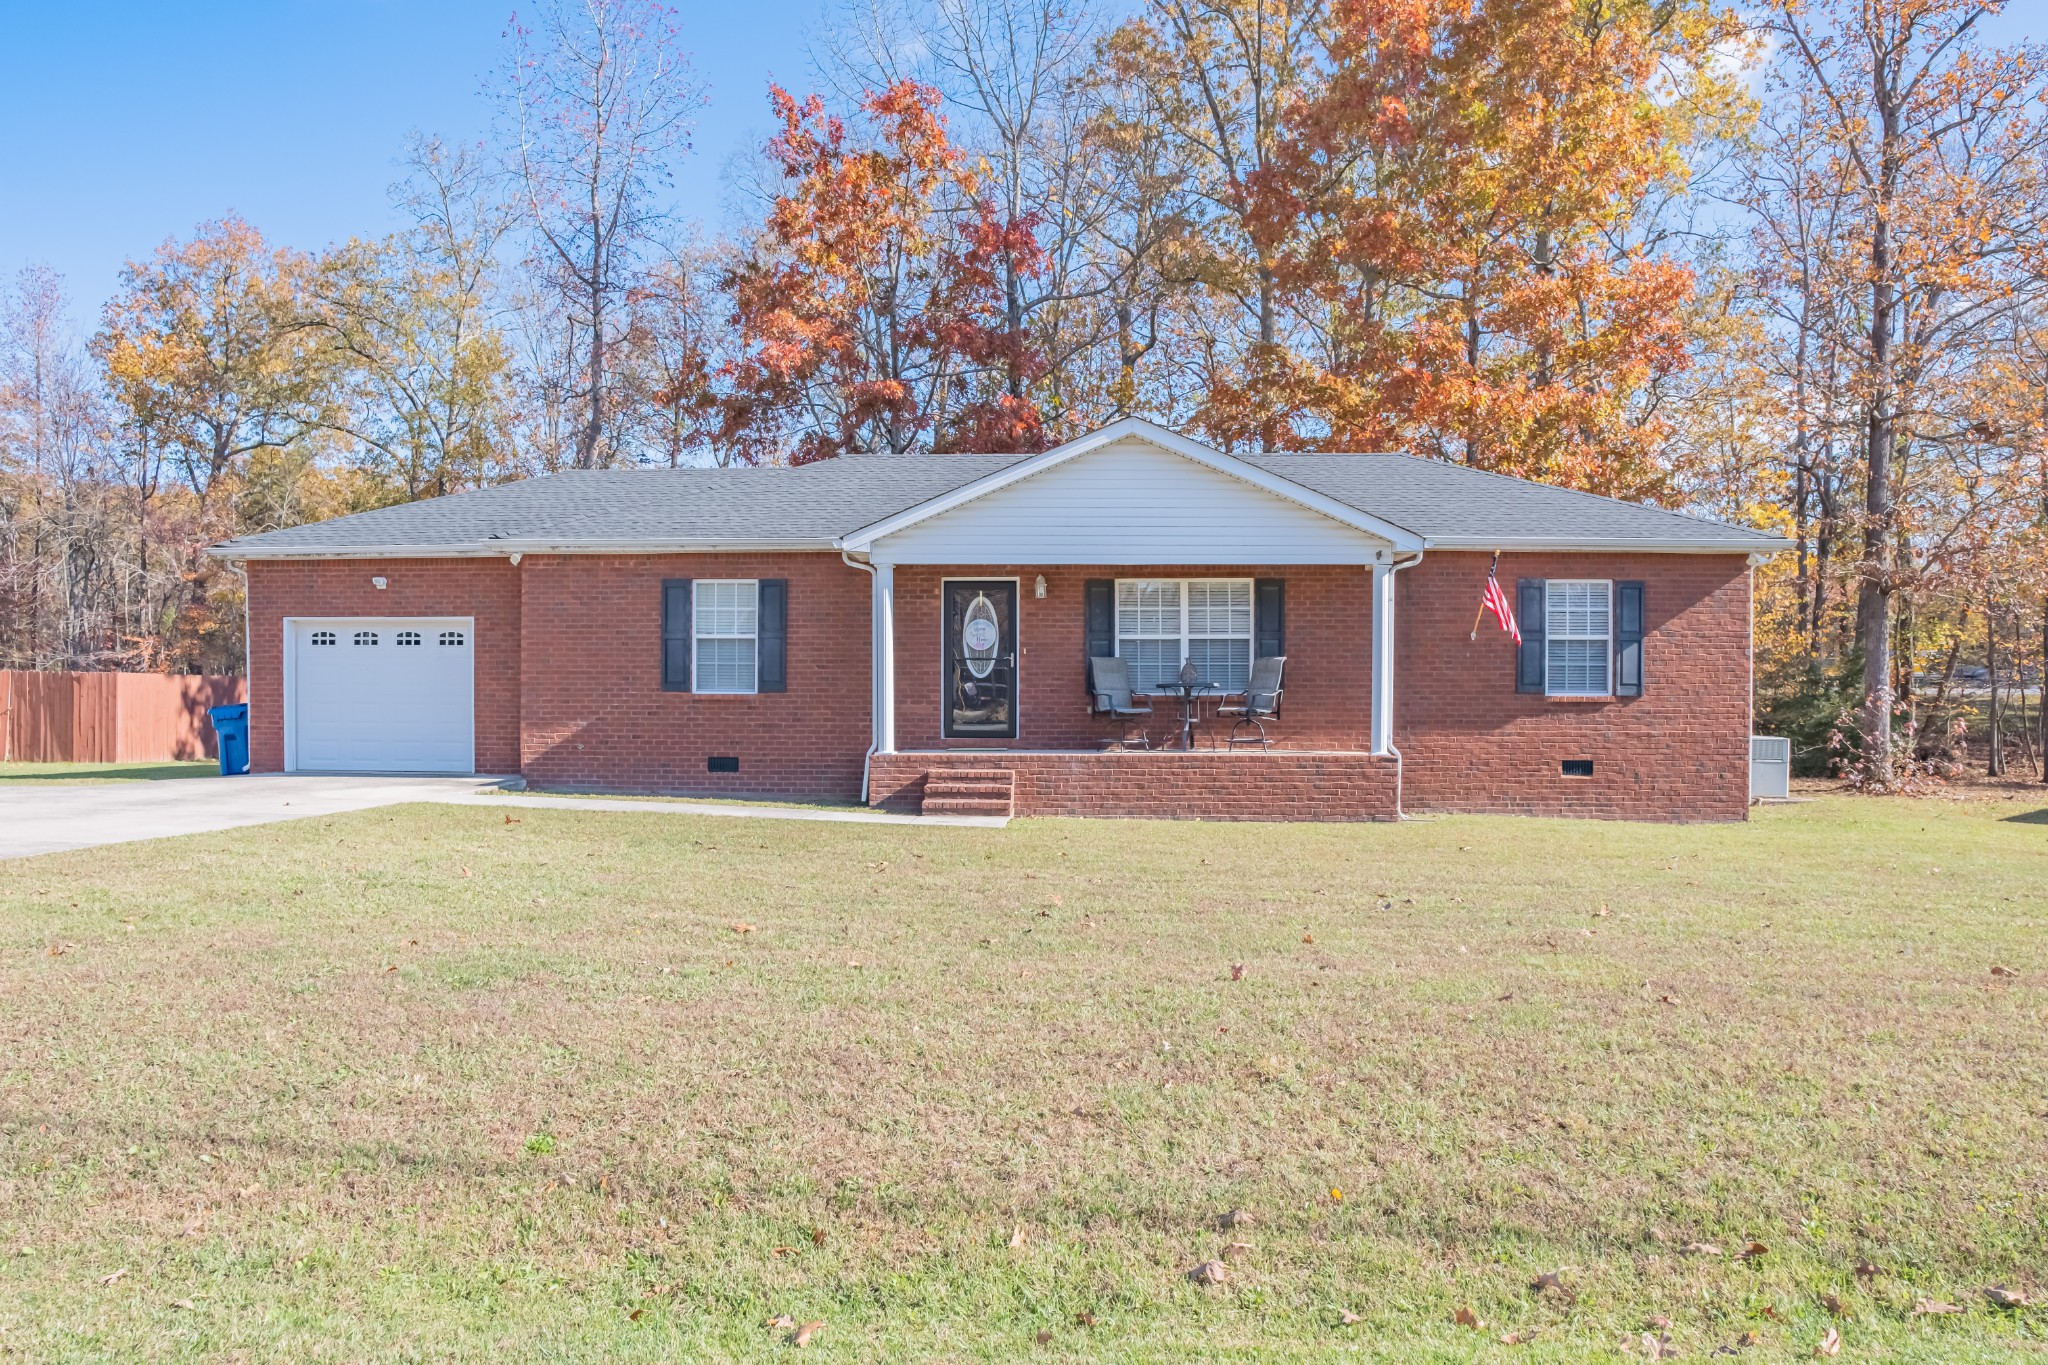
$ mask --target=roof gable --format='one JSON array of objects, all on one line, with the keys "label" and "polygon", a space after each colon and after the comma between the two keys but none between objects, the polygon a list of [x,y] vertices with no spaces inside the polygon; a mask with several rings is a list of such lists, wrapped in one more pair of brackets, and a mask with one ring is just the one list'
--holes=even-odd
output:
[{"label": "roof gable", "polygon": [[1213,563],[1357,563],[1377,550],[1411,551],[1422,547],[1422,537],[1364,510],[1139,419],[1126,418],[1084,437],[982,477],[840,538],[841,548],[899,562],[1180,563],[1194,558]]}]

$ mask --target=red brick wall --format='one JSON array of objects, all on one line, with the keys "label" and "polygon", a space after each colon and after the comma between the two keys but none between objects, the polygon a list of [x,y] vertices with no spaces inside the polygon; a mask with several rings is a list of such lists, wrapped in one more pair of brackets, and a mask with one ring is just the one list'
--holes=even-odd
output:
[{"label": "red brick wall", "polygon": [[[287,617],[348,616],[470,616],[475,618],[475,763],[477,772],[507,774],[519,771],[518,682],[521,664],[521,624],[518,571],[502,558],[315,561],[251,561],[248,565],[251,770],[281,772],[284,760],[282,686],[283,621]],[[370,582],[375,575],[387,578],[387,589],[379,590]]]},{"label": "red brick wall", "polygon": [[999,755],[966,753],[877,755],[871,773],[871,804],[902,811],[918,811],[926,772],[935,768],[999,768],[1013,773],[1015,814],[1133,818],[1350,821],[1394,818],[1394,761],[1361,753],[1306,753],[1198,750],[1194,752],[1008,753]]},{"label": "red brick wall", "polygon": [[[1490,556],[1433,552],[1397,578],[1395,742],[1405,755],[1405,809],[1673,820],[1737,820],[1747,818],[1751,589],[1743,556],[1503,554],[1498,575],[1512,601],[1519,578],[1605,578],[1645,582],[1644,696],[1603,701],[1561,701],[1515,692],[1513,642],[1488,618],[1474,643],[1469,639]],[[1559,771],[1563,759],[1592,759],[1594,778],[1566,778]]]},{"label": "red brick wall", "polygon": [[[523,771],[535,785],[696,794],[792,796],[859,800],[862,761],[870,739],[870,579],[843,564],[835,554],[526,557],[520,569],[527,645],[522,664]],[[664,578],[739,579],[766,577],[788,579],[788,691],[747,696],[724,696],[662,691],[660,670],[661,583]],[[706,760],[713,755],[740,758],[738,773],[708,773]]]},{"label": "red brick wall", "polygon": [[[1363,749],[1369,741],[1370,572],[1363,567],[1286,567],[1217,569],[1203,566],[965,567],[899,566],[895,571],[897,743],[898,749],[984,749],[1012,744],[1029,749],[1091,750],[1121,733],[1121,726],[1092,716],[1086,669],[1084,584],[1090,578],[1285,578],[1287,660],[1282,719],[1267,725],[1277,747],[1306,749]],[[941,724],[942,582],[943,578],[1019,578],[1019,737],[1015,742],[944,738]],[[1155,744],[1179,737],[1180,713],[1176,698],[1154,698],[1155,715],[1147,727]],[[1044,600],[1034,598],[1034,580],[1042,572],[1048,587]],[[1212,720],[1201,731],[1204,738],[1228,730]]]}]

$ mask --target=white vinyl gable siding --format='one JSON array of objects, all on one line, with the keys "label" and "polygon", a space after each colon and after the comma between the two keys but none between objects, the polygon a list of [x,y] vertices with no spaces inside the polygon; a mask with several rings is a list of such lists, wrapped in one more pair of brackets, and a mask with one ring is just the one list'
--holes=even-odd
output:
[{"label": "white vinyl gable siding", "polygon": [[1144,692],[1175,678],[1184,662],[1192,662],[1202,681],[1227,691],[1240,691],[1248,684],[1253,644],[1253,583],[1247,579],[1211,580],[1161,580],[1125,579],[1117,581],[1117,652],[1129,662],[1134,689]]},{"label": "white vinyl gable siding", "polygon": [[1545,693],[1554,696],[1606,696],[1612,694],[1612,585],[1610,581],[1549,580],[1545,587]]},{"label": "white vinyl gable siding", "polygon": [[701,693],[751,694],[757,691],[758,657],[758,583],[754,580],[723,581],[699,580],[695,582],[692,618],[695,643],[694,691]]},{"label": "white vinyl gable siding", "polygon": [[1367,564],[1387,543],[1296,503],[1187,458],[1143,442],[1128,440],[1085,453],[879,540],[874,551],[879,558],[902,564],[1220,564]]}]

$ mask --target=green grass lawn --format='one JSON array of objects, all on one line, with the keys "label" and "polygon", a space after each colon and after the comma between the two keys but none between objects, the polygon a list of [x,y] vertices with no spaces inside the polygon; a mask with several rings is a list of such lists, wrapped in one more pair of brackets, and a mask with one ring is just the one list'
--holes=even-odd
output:
[{"label": "green grass lawn", "polygon": [[[422,805],[0,864],[0,1356],[10,1360],[1569,1360],[1642,1358],[1646,1322],[1692,1358],[1741,1341],[1745,1360],[1805,1360],[1833,1324],[1847,1360],[1996,1361],[2048,1356],[2048,1312],[1992,1308],[1982,1290],[2048,1291],[2048,819],[2034,803],[1835,799],[1762,811],[1748,826],[1671,827],[1472,818],[1341,828],[1023,820],[1002,831]],[[799,1357],[778,1317],[823,1324]],[[1185,1273],[1213,1257],[1227,1268],[1205,1289]],[[1567,1294],[1529,1288],[1555,1270]],[[1914,1316],[1923,1298],[1963,1311]]]},{"label": "green grass lawn", "polygon": [[123,781],[146,781],[217,776],[219,771],[217,759],[140,763],[38,763],[0,762],[0,786],[30,783],[60,783],[69,785]]}]

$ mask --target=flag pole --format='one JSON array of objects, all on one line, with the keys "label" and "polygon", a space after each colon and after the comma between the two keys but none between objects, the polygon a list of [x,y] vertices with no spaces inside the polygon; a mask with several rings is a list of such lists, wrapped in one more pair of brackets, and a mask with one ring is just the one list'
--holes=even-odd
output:
[{"label": "flag pole", "polygon": [[[1475,613],[1475,617],[1471,632],[1468,638],[1468,642],[1476,642],[1477,629],[1483,618],[1485,610],[1485,599],[1483,593],[1481,606]],[[1489,581],[1493,580],[1496,570],[1500,551],[1495,551],[1489,569]]]}]

